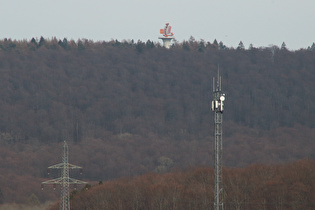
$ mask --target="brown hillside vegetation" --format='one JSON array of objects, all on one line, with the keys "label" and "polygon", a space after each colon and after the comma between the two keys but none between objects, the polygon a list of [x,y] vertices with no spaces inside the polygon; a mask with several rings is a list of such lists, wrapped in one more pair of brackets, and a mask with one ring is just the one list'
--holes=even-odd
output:
[{"label": "brown hillside vegetation", "polygon": [[29,199],[37,197],[40,203],[58,199],[59,191],[54,191],[50,188],[40,189],[41,182],[61,175],[57,172],[47,175],[46,168],[61,161],[61,142],[68,140],[70,155],[70,162],[84,168],[83,177],[71,171],[71,176],[80,179],[103,182],[121,177],[132,177],[151,172],[166,173],[175,168],[185,168],[193,166],[213,166],[213,114],[210,110],[210,103],[212,95],[212,77],[216,75],[219,63],[221,71],[223,88],[227,97],[223,123],[224,167],[244,167],[255,162],[264,164],[292,162],[304,158],[315,158],[315,56],[314,48],[292,51],[274,46],[262,48],[227,48],[221,43],[190,40],[175,44],[168,50],[151,41],[123,41],[95,42],[84,39],[76,41],[72,40],[43,39],[36,39],[19,41],[6,39],[0,41],[0,203],[27,203]]},{"label": "brown hillside vegetation", "polygon": [[[120,179],[106,182],[88,189],[84,189],[79,192],[72,192],[71,204],[73,209],[80,210],[89,209],[93,210],[106,209],[116,209],[127,210],[134,209],[141,210],[178,209],[196,210],[205,209],[213,209],[213,170],[209,168],[194,168],[181,172],[173,172],[161,175],[151,173],[130,179]],[[224,204],[226,209],[234,210],[247,210],[264,209],[268,210],[281,209],[297,209],[310,210],[315,208],[315,161],[309,160],[301,160],[296,162],[279,165],[264,165],[256,164],[248,166],[245,168],[224,168],[224,189],[225,193]],[[52,207],[51,210],[59,209],[56,207]]]},{"label": "brown hillside vegetation", "polygon": [[[206,141],[183,141],[179,143],[161,139],[149,139],[129,134],[115,136],[110,136],[104,140],[100,139],[86,139],[76,144],[69,142],[70,163],[84,167],[82,176],[76,171],[69,172],[71,177],[88,181],[106,181],[121,177],[129,177],[151,172],[165,173],[175,168],[183,168],[201,165],[208,166],[213,166],[213,146],[210,135]],[[62,143],[46,144],[25,144],[17,143],[13,145],[4,145],[0,148],[1,174],[0,182],[3,202],[7,203],[16,202],[25,204],[31,195],[35,194],[42,203],[46,201],[59,199],[60,189],[54,190],[48,186],[41,191],[40,182],[60,176],[60,171],[52,171],[50,176],[47,175],[47,167],[54,164],[61,162]],[[297,160],[293,157],[308,157],[313,153],[315,134],[314,130],[298,127],[275,130],[265,133],[256,134],[255,130],[245,129],[231,137],[224,138],[224,166],[246,166],[250,163],[263,163],[267,164],[280,163]],[[301,141],[294,143],[297,139]],[[310,148],[305,149],[306,145]]]}]

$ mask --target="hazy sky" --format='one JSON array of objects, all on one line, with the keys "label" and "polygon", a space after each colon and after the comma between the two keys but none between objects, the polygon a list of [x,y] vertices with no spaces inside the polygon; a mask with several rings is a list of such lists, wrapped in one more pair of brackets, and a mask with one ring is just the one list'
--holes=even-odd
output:
[{"label": "hazy sky", "polygon": [[164,27],[165,22],[169,22],[175,36],[178,41],[188,40],[192,36],[197,40],[203,39],[212,43],[215,38],[230,47],[237,47],[242,40],[246,48],[252,43],[255,47],[266,46],[273,44],[280,46],[284,41],[289,49],[308,48],[315,40],[315,0],[158,0],[69,0],[0,0],[0,39],[9,38],[18,40],[44,37],[49,38],[55,37],[59,39],[67,38],[76,40],[80,38],[91,39],[95,41],[103,40],[108,41],[112,39],[125,40],[135,39],[145,41],[149,40],[158,41],[159,29]]}]

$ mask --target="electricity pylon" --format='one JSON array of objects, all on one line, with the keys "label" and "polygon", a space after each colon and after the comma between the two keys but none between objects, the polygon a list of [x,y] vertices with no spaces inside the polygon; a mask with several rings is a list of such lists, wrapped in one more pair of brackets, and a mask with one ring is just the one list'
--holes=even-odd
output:
[{"label": "electricity pylon", "polygon": [[219,74],[219,69],[218,71],[217,81],[214,77],[213,80],[213,91],[212,110],[214,113],[214,127],[215,125],[214,134],[215,139],[214,146],[214,169],[215,179],[214,186],[215,184],[214,195],[214,209],[217,210],[223,210],[223,190],[222,167],[222,129],[223,115],[225,95],[222,91],[221,88],[221,78]]},{"label": "electricity pylon", "polygon": [[58,164],[48,167],[48,169],[61,169],[61,177],[43,182],[42,183],[42,190],[45,184],[46,185],[53,185],[54,189],[55,189],[57,184],[61,186],[61,192],[60,199],[59,210],[70,210],[70,205],[69,186],[72,184],[76,185],[83,184],[87,184],[87,182],[82,181],[74,179],[69,177],[69,170],[72,169],[82,169],[82,167],[71,164],[69,164],[68,159],[69,152],[67,143],[64,140],[63,150],[62,161],[63,162]]}]

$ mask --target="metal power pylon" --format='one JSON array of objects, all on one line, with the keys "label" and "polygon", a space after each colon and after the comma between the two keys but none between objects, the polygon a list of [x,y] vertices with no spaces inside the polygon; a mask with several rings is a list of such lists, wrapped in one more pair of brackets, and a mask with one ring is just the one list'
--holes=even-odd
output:
[{"label": "metal power pylon", "polygon": [[214,192],[214,209],[217,210],[222,210],[224,209],[223,204],[223,191],[222,168],[222,127],[223,117],[225,94],[222,92],[221,87],[221,78],[219,74],[219,69],[218,72],[217,79],[213,78],[213,91],[212,110],[214,113],[214,127],[215,125],[214,134],[215,139],[214,146],[214,167],[215,181],[214,183],[215,187]]},{"label": "metal power pylon", "polygon": [[69,164],[68,159],[69,152],[67,143],[64,140],[63,148],[62,163],[61,163],[48,167],[48,169],[61,169],[61,177],[43,182],[42,183],[42,190],[44,186],[44,185],[48,184],[53,185],[54,189],[56,188],[56,185],[60,185],[61,187],[60,203],[59,208],[61,210],[70,210],[70,205],[69,186],[72,184],[76,185],[83,184],[87,184],[87,182],[82,181],[74,179],[69,177],[69,170],[72,169],[82,169],[82,167],[71,164]]}]

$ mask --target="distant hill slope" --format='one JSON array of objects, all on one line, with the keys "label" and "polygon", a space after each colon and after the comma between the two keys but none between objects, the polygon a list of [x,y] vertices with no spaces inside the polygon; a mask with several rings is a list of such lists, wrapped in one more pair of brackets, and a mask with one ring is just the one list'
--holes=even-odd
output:
[{"label": "distant hill slope", "polygon": [[[23,202],[34,192],[38,192],[37,186],[28,182],[28,194],[16,194],[17,185],[24,183],[27,174],[40,182],[47,178],[46,171],[47,166],[60,162],[59,143],[65,139],[69,142],[71,160],[87,169],[83,178],[96,181],[112,179],[117,177],[138,175],[149,171],[166,172],[175,167],[183,168],[194,165],[212,165],[213,115],[210,110],[210,103],[212,95],[212,79],[217,73],[218,65],[221,71],[223,88],[227,96],[224,118],[224,166],[245,166],[251,163],[268,163],[292,161],[305,157],[315,158],[314,128],[315,124],[315,77],[315,52],[310,50],[290,51],[274,47],[270,48],[231,49],[213,44],[191,40],[176,44],[169,51],[152,42],[94,42],[86,40],[41,40],[23,41],[0,40],[0,142],[2,153],[0,157],[0,174],[9,174],[0,181],[4,202]],[[47,195],[35,193],[41,201],[47,200]],[[12,186],[7,180],[16,174],[16,180]]]},{"label": "distant hill slope", "polygon": [[313,128],[315,124],[315,95],[314,91],[315,71],[315,52],[307,50],[290,51],[271,48],[245,50],[239,49],[216,50],[214,45],[209,44],[201,48],[200,43],[195,41],[176,45],[173,49],[169,50],[140,42],[133,44],[112,42],[96,43],[88,41],[70,42],[41,39],[40,43],[36,43],[1,41],[0,52],[0,108],[1,112],[0,129],[2,133],[9,133],[14,140],[38,139],[42,141],[58,141],[66,136],[78,141],[87,137],[101,137],[107,132],[116,134],[125,133],[144,135],[151,133],[161,136],[169,136],[180,139],[196,139],[208,135],[212,122],[212,114],[209,110],[212,87],[212,77],[215,76],[219,64],[223,79],[223,89],[227,95],[225,121],[263,130],[273,129],[279,127],[291,127],[298,124]]}]

